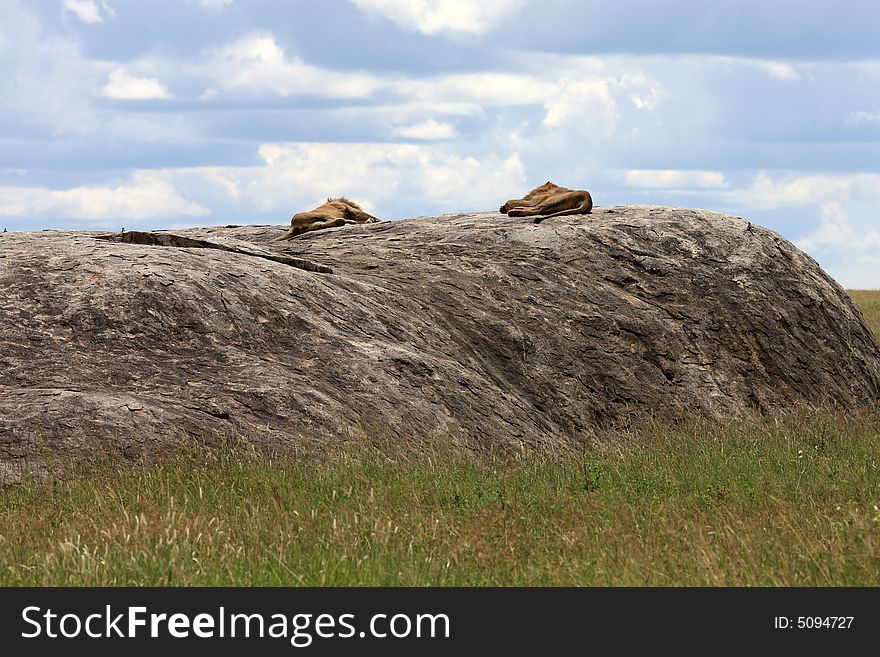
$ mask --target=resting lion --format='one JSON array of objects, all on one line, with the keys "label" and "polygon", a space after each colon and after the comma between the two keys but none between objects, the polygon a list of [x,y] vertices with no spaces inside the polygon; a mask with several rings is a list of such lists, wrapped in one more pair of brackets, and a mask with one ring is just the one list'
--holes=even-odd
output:
[{"label": "resting lion", "polygon": [[593,205],[590,193],[584,190],[572,190],[558,186],[549,181],[528,192],[524,198],[509,200],[501,206],[500,212],[512,217],[527,216],[536,216],[534,222],[539,223],[546,218],[566,215],[590,213]]},{"label": "resting lion", "polygon": [[313,210],[294,214],[291,220],[291,226],[287,233],[270,241],[286,240],[306,232],[341,226],[348,224],[378,223],[379,219],[363,211],[358,204],[344,197],[339,198],[328,198],[327,202]]}]

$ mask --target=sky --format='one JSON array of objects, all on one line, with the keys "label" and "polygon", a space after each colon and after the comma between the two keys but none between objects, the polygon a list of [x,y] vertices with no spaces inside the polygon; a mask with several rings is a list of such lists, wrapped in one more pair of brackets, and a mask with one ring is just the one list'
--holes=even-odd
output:
[{"label": "sky", "polygon": [[293,213],[315,207],[331,196],[348,196],[382,219],[492,209],[546,181],[590,191],[597,206],[634,203],[698,207],[734,214],[777,231],[817,259],[823,268],[848,288],[880,288],[880,3],[870,0],[669,0],[29,0],[0,0],[0,225],[8,230],[75,229],[150,229],[229,224],[286,224]]}]

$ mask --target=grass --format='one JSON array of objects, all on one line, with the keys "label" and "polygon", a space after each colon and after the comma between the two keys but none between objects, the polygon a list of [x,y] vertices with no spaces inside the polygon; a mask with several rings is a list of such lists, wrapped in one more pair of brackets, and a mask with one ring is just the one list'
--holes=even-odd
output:
[{"label": "grass", "polygon": [[[104,469],[69,481],[11,487],[0,491],[0,585],[880,585],[880,414],[866,413],[854,416],[818,415],[773,423],[750,417],[727,425],[702,422],[672,427],[657,425],[585,447],[582,453],[560,458],[425,457],[393,459],[374,452],[325,460],[270,460],[234,450],[176,456],[136,471]],[[878,332],[880,293],[853,294]]]},{"label": "grass", "polygon": [[880,291],[874,290],[869,291],[861,290],[851,290],[849,293],[864,315],[867,322],[871,327],[876,337],[880,338]]}]

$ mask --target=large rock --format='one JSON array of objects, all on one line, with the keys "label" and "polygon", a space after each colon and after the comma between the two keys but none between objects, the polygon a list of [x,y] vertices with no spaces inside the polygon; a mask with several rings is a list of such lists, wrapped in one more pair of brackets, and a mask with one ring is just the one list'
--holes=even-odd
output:
[{"label": "large rock", "polygon": [[267,243],[286,226],[205,227],[170,233],[110,235],[84,232],[7,233],[0,236],[0,468],[7,480],[54,454],[135,456],[157,452],[169,441],[193,439],[213,444],[222,436],[239,435],[283,451],[355,438],[492,447],[520,444],[560,446],[600,426],[642,417],[734,416],[750,409],[772,414],[799,404],[852,408],[880,401],[880,348],[847,294],[809,257],[775,233],[735,217],[689,209],[625,206],[596,208],[592,215],[550,219],[539,225],[493,213],[431,217],[307,233],[288,242]]}]

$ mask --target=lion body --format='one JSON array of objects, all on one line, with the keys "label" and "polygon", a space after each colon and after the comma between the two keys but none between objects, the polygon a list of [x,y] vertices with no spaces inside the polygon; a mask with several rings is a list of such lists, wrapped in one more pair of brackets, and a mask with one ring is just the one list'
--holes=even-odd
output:
[{"label": "lion body", "polygon": [[303,233],[350,224],[378,223],[379,219],[363,211],[358,204],[344,197],[338,198],[328,198],[327,202],[311,211],[303,212],[293,215],[290,228],[285,235],[275,238],[271,241],[286,240]]},{"label": "lion body", "polygon": [[500,212],[512,217],[529,216],[536,216],[535,223],[539,223],[545,218],[576,214],[589,214],[592,208],[592,199],[590,193],[584,190],[573,190],[558,186],[549,181],[533,189],[522,198],[509,200],[501,206]]}]

